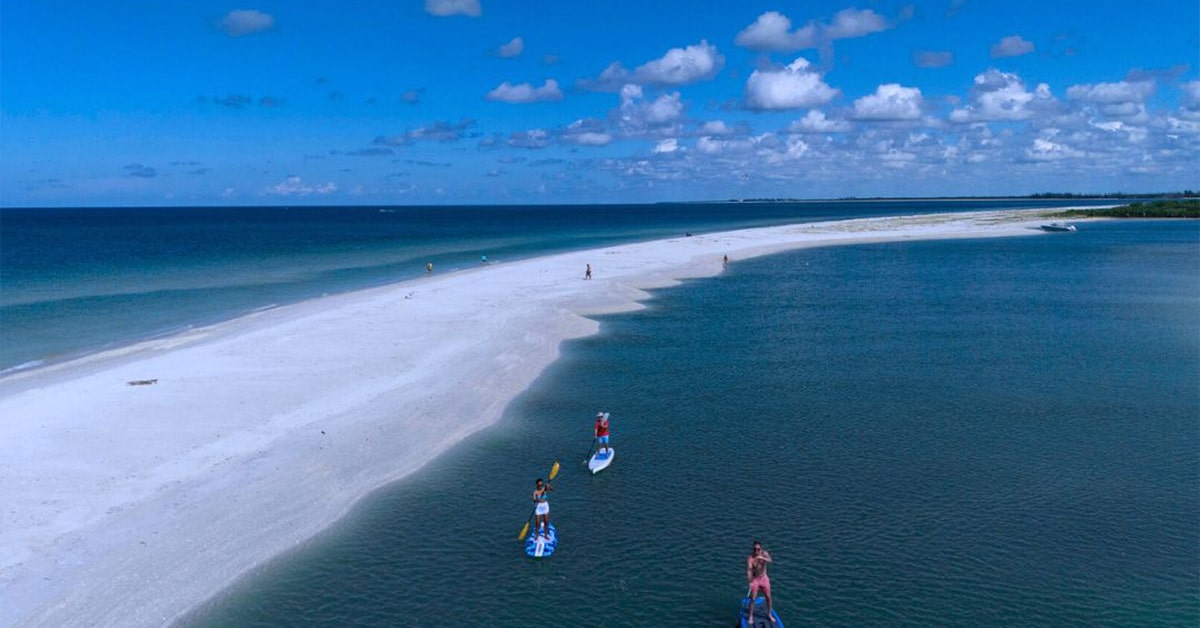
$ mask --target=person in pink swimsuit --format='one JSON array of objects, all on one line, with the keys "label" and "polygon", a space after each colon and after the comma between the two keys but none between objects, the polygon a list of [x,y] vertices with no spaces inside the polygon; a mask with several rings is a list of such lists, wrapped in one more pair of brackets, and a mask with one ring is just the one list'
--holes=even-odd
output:
[{"label": "person in pink swimsuit", "polygon": [[765,598],[767,614],[773,625],[775,621],[772,612],[772,599],[769,578],[767,574],[767,564],[772,562],[769,552],[764,549],[759,541],[754,540],[751,555],[747,558],[746,573],[750,590],[749,595],[750,602],[748,608],[747,625],[753,625],[753,616],[754,602],[760,590]]}]

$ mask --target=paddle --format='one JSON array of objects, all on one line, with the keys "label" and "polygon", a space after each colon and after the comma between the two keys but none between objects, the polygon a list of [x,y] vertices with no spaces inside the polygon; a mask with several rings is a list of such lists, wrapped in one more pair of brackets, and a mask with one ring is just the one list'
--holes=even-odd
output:
[{"label": "paddle", "polygon": [[[534,510],[523,526],[518,536],[518,540],[523,540],[528,532],[532,521],[536,515],[536,505]],[[554,480],[560,469],[560,464],[558,460],[555,461],[548,476],[549,480]]]},{"label": "paddle", "polygon": [[598,437],[595,437],[592,442],[587,451],[582,461],[582,464],[586,464],[589,460],[596,445],[598,441]]},{"label": "paddle", "polygon": [[[753,618],[753,614],[754,600],[749,598],[753,589],[751,585],[747,590],[745,598],[749,600],[749,607],[748,612],[751,618]],[[736,626],[739,627],[743,625],[746,625],[753,628],[753,621],[747,624],[743,623],[743,617],[739,608],[739,617]]]}]

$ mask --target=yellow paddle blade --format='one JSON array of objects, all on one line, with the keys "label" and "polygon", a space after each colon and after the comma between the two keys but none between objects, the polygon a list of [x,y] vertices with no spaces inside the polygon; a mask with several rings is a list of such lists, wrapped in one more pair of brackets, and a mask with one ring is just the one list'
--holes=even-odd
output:
[{"label": "yellow paddle blade", "polygon": [[556,476],[560,469],[560,463],[556,460],[553,464],[552,468],[550,472],[549,477],[552,481]]},{"label": "yellow paddle blade", "polygon": [[527,520],[518,536],[518,540],[521,540],[525,538],[530,526],[529,520]]}]

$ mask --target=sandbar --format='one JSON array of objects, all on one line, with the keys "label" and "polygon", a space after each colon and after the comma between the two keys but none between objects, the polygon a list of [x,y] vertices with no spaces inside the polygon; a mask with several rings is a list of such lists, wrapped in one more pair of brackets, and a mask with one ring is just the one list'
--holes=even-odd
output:
[{"label": "sandbar", "polygon": [[[499,421],[507,405],[557,358],[561,342],[597,332],[599,325],[590,315],[639,309],[649,290],[720,273],[726,254],[733,261],[804,247],[915,239],[1002,237],[1044,234],[1039,228],[1050,210],[1006,210],[846,220],[703,234],[498,263],[305,301],[180,334],[0,378],[0,626],[158,626],[170,623],[267,560],[297,546],[343,517],[363,496],[418,469],[468,435]],[[583,280],[586,264],[593,268],[593,280]]]}]

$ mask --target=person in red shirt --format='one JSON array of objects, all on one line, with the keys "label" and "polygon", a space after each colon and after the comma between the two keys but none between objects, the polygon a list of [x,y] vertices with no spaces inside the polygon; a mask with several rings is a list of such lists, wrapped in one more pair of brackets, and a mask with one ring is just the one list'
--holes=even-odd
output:
[{"label": "person in red shirt", "polygon": [[604,412],[599,412],[597,415],[594,430],[595,438],[599,447],[607,453],[609,446],[609,439],[610,435],[609,426],[609,414]]}]

